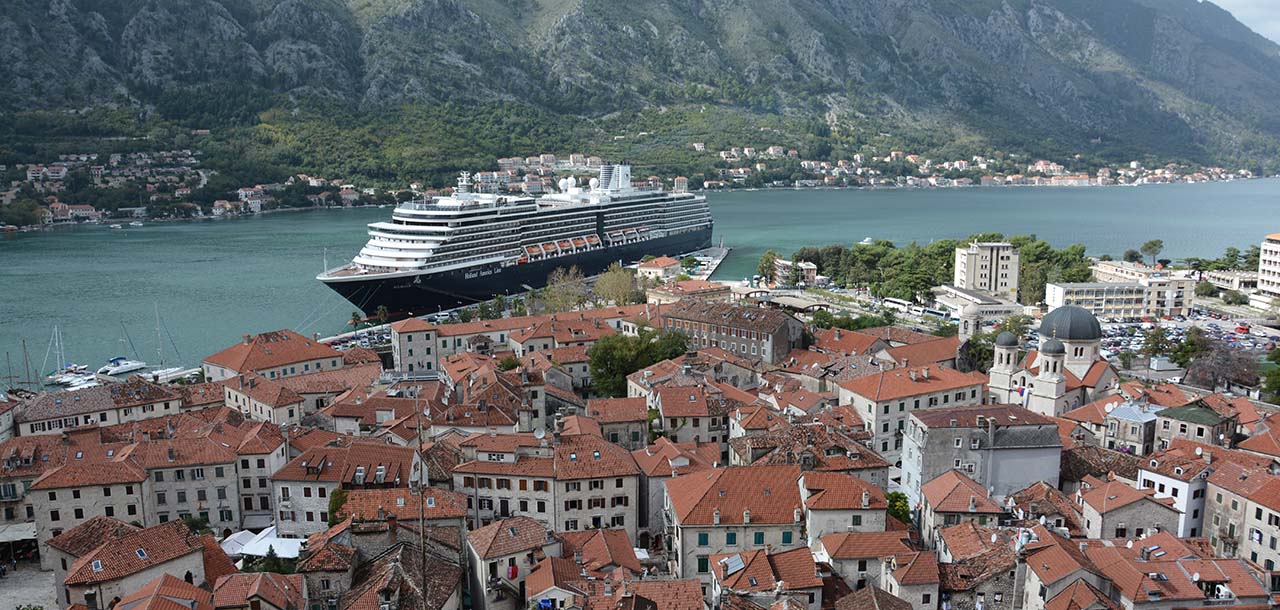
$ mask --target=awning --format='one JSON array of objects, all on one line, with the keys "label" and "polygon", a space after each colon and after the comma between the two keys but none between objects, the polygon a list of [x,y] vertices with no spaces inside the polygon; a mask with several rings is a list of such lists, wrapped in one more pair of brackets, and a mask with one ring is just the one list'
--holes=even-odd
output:
[{"label": "awning", "polygon": [[33,521],[32,523],[17,523],[0,525],[0,543],[27,540],[34,540],[37,538],[36,529],[36,525]]},{"label": "awning", "polygon": [[305,539],[296,539],[276,538],[276,527],[269,527],[261,532],[241,549],[240,554],[251,556],[266,556],[272,548],[279,558],[297,558]]}]

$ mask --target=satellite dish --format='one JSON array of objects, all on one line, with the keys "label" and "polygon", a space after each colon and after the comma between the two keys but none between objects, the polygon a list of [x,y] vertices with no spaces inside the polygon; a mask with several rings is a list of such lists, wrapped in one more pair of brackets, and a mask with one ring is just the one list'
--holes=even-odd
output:
[{"label": "satellite dish", "polygon": [[1220,441],[1225,439],[1225,434],[1221,434],[1220,432],[1219,437],[1219,439]]},{"label": "satellite dish", "polygon": [[576,177],[572,176],[571,176],[567,179],[569,187],[576,187],[577,185],[577,181]]},{"label": "satellite dish", "polygon": [[1117,404],[1118,403],[1111,402],[1113,403],[1107,403],[1105,406],[1105,412],[1109,414],[1110,413],[1116,408]]},{"label": "satellite dish", "polygon": [[1128,540],[1126,543],[1126,548],[1127,548],[1131,549],[1133,545],[1133,541],[1132,540]]},{"label": "satellite dish", "polygon": [[1202,456],[1203,454],[1203,449],[1200,447],[1196,447],[1195,452],[1196,456]]},{"label": "satellite dish", "polygon": [[595,189],[599,187],[600,183],[598,178],[593,177],[589,180],[589,184],[590,188]]},{"label": "satellite dish", "polygon": [[560,179],[557,183],[561,191],[567,191],[568,189],[569,183],[568,179]]},{"label": "satellite dish", "polygon": [[545,439],[546,432],[544,428],[539,428],[534,431],[534,437],[539,440]]},{"label": "satellite dish", "polygon": [[1039,519],[1039,523],[1044,526],[1047,522],[1047,518],[1043,515],[1041,515]]},{"label": "satellite dish", "polygon": [[1200,576],[1199,572],[1195,572],[1192,576],[1192,581],[1195,582],[1199,582],[1201,577]]},{"label": "satellite dish", "polygon": [[991,543],[993,544],[997,543],[998,539],[998,537],[996,533],[992,533],[991,536]]}]

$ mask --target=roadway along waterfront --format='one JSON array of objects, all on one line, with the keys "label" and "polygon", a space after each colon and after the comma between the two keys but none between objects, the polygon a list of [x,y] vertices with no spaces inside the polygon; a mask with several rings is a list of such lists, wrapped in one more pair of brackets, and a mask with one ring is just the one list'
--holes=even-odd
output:
[{"label": "roadway along waterfront", "polygon": [[[304,333],[340,333],[354,308],[313,278],[322,268],[326,247],[330,267],[350,259],[367,238],[364,224],[389,217],[390,208],[318,211],[229,220],[165,223],[111,230],[104,225],[68,227],[51,232],[0,235],[0,352],[9,352],[17,375],[24,374],[20,341],[26,339],[33,369],[41,366],[54,324],[61,327],[68,359],[96,367],[113,355],[137,356],[151,363],[157,359],[155,312],[157,304],[168,332],[163,339],[166,365],[196,365],[201,358],[237,340],[243,334],[289,327]],[[983,188],[922,190],[770,190],[710,194],[718,244],[722,235],[732,250],[714,277],[734,281],[752,273],[766,247],[787,255],[803,245],[852,244],[866,237],[902,242],[964,237],[976,232],[1033,233],[1057,246],[1084,242],[1092,254],[1119,253],[1154,237],[1165,240],[1165,257],[1218,256],[1226,246],[1245,247],[1280,229],[1280,179],[1187,185],[1096,188]],[[126,329],[134,347],[121,341]],[[169,334],[181,355],[177,360]]]}]

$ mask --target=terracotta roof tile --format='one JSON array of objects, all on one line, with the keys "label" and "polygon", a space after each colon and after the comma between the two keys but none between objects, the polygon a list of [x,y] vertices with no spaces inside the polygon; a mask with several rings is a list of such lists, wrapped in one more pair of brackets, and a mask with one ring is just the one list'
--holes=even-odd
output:
[{"label": "terracotta roof tile", "polygon": [[344,444],[330,444],[313,447],[292,460],[271,476],[273,480],[288,481],[324,481],[354,484],[359,467],[363,469],[365,485],[374,485],[376,473],[379,466],[385,467],[384,485],[407,486],[413,475],[412,469],[415,453],[414,449],[372,442],[352,440]]},{"label": "terracotta roof tile", "polygon": [[242,373],[267,369],[307,361],[332,358],[340,359],[342,354],[328,345],[314,341],[294,331],[285,329],[249,336],[247,339],[205,358],[205,362]]},{"label": "terracotta roof tile", "polygon": [[93,463],[72,461],[63,466],[46,472],[33,482],[30,489],[42,490],[108,484],[139,483],[147,479],[147,472],[131,460],[116,460]]},{"label": "terracotta roof tile", "polygon": [[133,610],[213,610],[213,595],[208,591],[168,574],[161,574],[130,594],[123,597],[116,603],[117,607]]},{"label": "terracotta roof tile", "polygon": [[1104,481],[1091,477],[1084,480],[1090,487],[1076,492],[1081,495],[1083,502],[1092,507],[1100,514],[1104,514],[1143,500],[1147,500],[1168,507],[1172,502],[1172,498],[1155,498],[1155,489],[1136,489],[1123,482],[1116,480]]},{"label": "terracotta roof tile", "polygon": [[[882,489],[850,474],[834,472],[816,472],[812,471],[802,474],[802,484],[810,494],[805,503],[809,510],[887,510],[888,504]],[[866,506],[862,505],[865,498]]]},{"label": "terracotta roof tile", "polygon": [[[787,591],[815,588],[822,586],[811,551],[805,547],[773,553],[758,549],[734,553],[711,555],[710,560],[713,576],[722,582],[722,587],[737,591],[765,592],[775,590],[776,583],[783,582]],[[744,566],[740,569],[729,571],[732,557],[737,557]]]},{"label": "terracotta roof tile", "polygon": [[642,396],[632,398],[605,398],[588,400],[586,414],[603,424],[634,422],[643,422],[648,420],[648,411],[645,400]]},{"label": "terracotta roof tile", "polygon": [[814,345],[820,350],[845,354],[870,354],[874,348],[885,345],[883,340],[869,334],[845,330],[833,327],[816,331]]},{"label": "terracotta roof tile", "polygon": [[87,554],[109,540],[119,538],[142,529],[142,528],[108,517],[97,515],[76,526],[48,540],[47,544],[74,557],[80,557]]},{"label": "terracotta roof tile", "polygon": [[555,445],[555,475],[557,480],[634,476],[639,474],[639,469],[633,457],[627,450],[600,437],[585,435],[562,436],[559,443]]},{"label": "terracotta roof tile", "polygon": [[286,575],[267,572],[224,575],[217,579],[213,589],[213,605],[218,608],[242,608],[247,600],[257,597],[277,608],[287,610],[299,610],[305,607],[305,599],[302,594],[303,586],[303,576],[299,574]]},{"label": "terracotta roof tile", "polygon": [[191,531],[183,521],[177,520],[109,539],[92,551],[80,557],[69,566],[65,583],[69,586],[94,584],[120,579],[192,553],[203,552],[204,546],[200,536]]},{"label": "terracotta roof tile", "polygon": [[607,571],[606,568],[625,568],[637,573],[643,570],[634,551],[632,542],[624,529],[598,529],[594,530],[562,533],[557,535],[562,541],[562,556],[571,557],[580,552],[583,566],[590,571]]},{"label": "terracotta roof tile", "polygon": [[743,510],[749,510],[752,523],[780,524],[795,523],[799,521],[796,515],[802,512],[797,481],[800,474],[799,466],[748,466],[716,469],[679,476],[665,482],[672,509],[681,525],[711,525],[715,511],[720,513],[720,522],[724,524],[743,524]]},{"label": "terracotta roof tile", "polygon": [[908,545],[909,533],[904,531],[888,531],[886,532],[843,532],[828,534],[820,538],[820,542],[832,559],[849,559],[882,558],[912,551]]},{"label": "terracotta roof tile", "polygon": [[[362,489],[349,491],[346,502],[338,514],[361,520],[380,519],[379,514],[393,516],[400,520],[409,521],[418,520],[421,515],[427,520],[459,518],[466,515],[467,498],[465,494],[446,489],[430,487],[426,489],[425,496],[406,488],[380,489]],[[420,501],[425,497],[425,502]]]},{"label": "terracotta roof tile", "polygon": [[931,551],[901,554],[895,557],[896,568],[893,573],[894,578],[901,585],[935,584],[940,582],[940,570],[936,555]]},{"label": "terracotta roof tile", "polygon": [[643,473],[650,477],[667,477],[715,468],[720,460],[719,443],[675,443],[665,437],[659,437],[653,444],[646,448],[633,451],[632,456]]},{"label": "terracotta roof tile", "polygon": [[[979,373],[964,373],[951,369],[932,365],[924,367],[915,367],[894,369],[862,377],[841,383],[842,388],[868,399],[878,401],[891,400],[923,394],[940,392],[973,386],[984,386],[987,382],[986,376]],[[916,374],[916,380],[911,379],[912,372]]]},{"label": "terracotta roof tile", "polygon": [[481,559],[491,559],[539,549],[548,544],[552,536],[541,523],[527,517],[513,517],[497,521],[468,533],[468,542]]},{"label": "terracotta roof tile", "polygon": [[913,610],[911,603],[893,595],[874,585],[870,585],[838,600],[835,605],[835,610]]},{"label": "terracotta roof tile", "polygon": [[946,362],[956,359],[960,343],[959,336],[954,336],[895,347],[889,348],[884,352],[897,366],[916,366]]},{"label": "terracotta roof tile", "polygon": [[1003,513],[1003,508],[989,497],[987,490],[978,483],[957,470],[952,469],[924,484],[921,489],[922,495],[930,507],[936,512],[952,512]]}]

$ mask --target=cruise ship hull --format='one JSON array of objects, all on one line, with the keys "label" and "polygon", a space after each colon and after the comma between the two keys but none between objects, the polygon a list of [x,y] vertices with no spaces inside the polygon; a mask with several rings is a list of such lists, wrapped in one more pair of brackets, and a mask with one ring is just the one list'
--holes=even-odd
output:
[{"label": "cruise ship hull", "polygon": [[637,261],[647,255],[678,255],[709,247],[711,243],[712,229],[708,227],[701,230],[602,249],[506,267],[469,268],[440,273],[401,277],[373,277],[366,279],[340,281],[324,280],[326,284],[367,315],[375,315],[381,305],[394,315],[423,315],[483,302],[501,294],[517,294],[545,286],[549,275],[557,268],[576,266],[587,276],[601,273],[613,263],[621,261],[625,264]]}]

